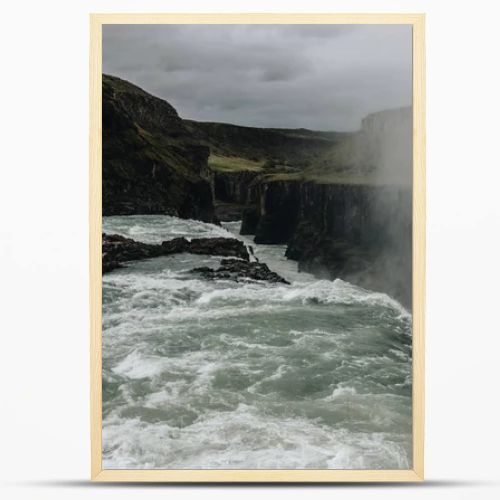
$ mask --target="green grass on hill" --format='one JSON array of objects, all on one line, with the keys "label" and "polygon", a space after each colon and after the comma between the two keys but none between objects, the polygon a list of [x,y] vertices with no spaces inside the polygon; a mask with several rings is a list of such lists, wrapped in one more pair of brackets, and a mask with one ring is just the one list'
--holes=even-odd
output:
[{"label": "green grass on hill", "polygon": [[[215,143],[206,142],[212,150],[208,163],[212,171],[225,172],[256,172],[260,174],[254,181],[258,182],[312,182],[320,184],[378,184],[383,182],[378,178],[374,169],[363,164],[363,150],[359,147],[357,134],[351,133],[342,134],[299,130],[289,131],[277,129],[250,129],[228,125],[214,124],[214,131],[225,130],[234,134],[231,137],[235,143],[228,142],[225,146],[227,151],[213,146],[224,138],[210,138]],[[277,146],[269,139],[269,145],[264,139],[268,136],[272,138],[276,135],[286,136],[288,141],[292,138],[300,140],[300,145],[292,142],[284,142],[285,149],[279,151],[281,155],[273,155]],[[249,133],[252,140],[245,141],[244,132]],[[252,136],[259,134],[258,139]],[[201,124],[206,127],[210,124]],[[264,155],[268,147],[269,151]],[[291,148],[295,144],[295,149]]]},{"label": "green grass on hill", "polygon": [[269,169],[265,168],[265,160],[255,161],[235,156],[226,156],[211,154],[208,161],[208,165],[212,170],[220,172],[261,172],[258,178],[261,182],[304,181],[308,181],[323,184],[355,184],[376,183],[376,179],[371,175],[346,171],[337,171],[327,168],[310,167],[298,172],[280,171],[279,166],[275,169]]},{"label": "green grass on hill", "polygon": [[253,171],[258,172],[263,170],[264,161],[256,161],[234,156],[224,156],[211,154],[208,160],[208,165],[212,170],[228,172]]}]

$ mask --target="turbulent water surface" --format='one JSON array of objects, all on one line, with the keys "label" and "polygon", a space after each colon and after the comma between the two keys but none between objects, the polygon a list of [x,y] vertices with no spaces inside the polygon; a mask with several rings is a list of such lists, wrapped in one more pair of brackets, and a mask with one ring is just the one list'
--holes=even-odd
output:
[{"label": "turbulent water surface", "polygon": [[[254,245],[256,257],[293,284],[288,285],[257,282],[207,281],[187,271],[203,265],[217,267],[220,257],[181,254],[132,263],[103,277],[103,466],[107,468],[282,468],[405,469],[411,467],[411,316],[388,296],[360,289],[340,280],[325,281],[297,271],[296,263],[284,259],[284,245]],[[226,223],[223,227],[165,216],[117,216],[104,218],[104,232],[121,234],[145,242],[158,242],[178,236],[189,237],[238,236],[239,223]]]}]

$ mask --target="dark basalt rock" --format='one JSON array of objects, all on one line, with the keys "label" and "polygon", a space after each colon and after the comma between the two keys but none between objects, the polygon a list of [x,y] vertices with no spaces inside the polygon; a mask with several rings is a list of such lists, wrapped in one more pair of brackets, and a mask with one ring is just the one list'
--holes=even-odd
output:
[{"label": "dark basalt rock", "polygon": [[268,181],[264,178],[256,181],[249,189],[253,192],[248,196],[257,199],[258,203],[247,206],[243,212],[242,224],[240,234],[244,235],[255,234],[255,243],[270,244],[280,244],[287,243],[292,236],[299,218],[301,181]]},{"label": "dark basalt rock", "polygon": [[214,198],[222,202],[243,204],[247,203],[248,189],[253,180],[259,175],[259,172],[251,171],[241,171],[229,172],[214,171],[213,177],[214,187]]},{"label": "dark basalt rock", "polygon": [[266,264],[257,262],[248,262],[236,259],[223,259],[219,268],[215,269],[206,266],[193,269],[191,272],[200,274],[207,279],[228,279],[238,281],[247,279],[277,283],[290,284],[289,282],[274,272],[270,270]]},{"label": "dark basalt rock", "polygon": [[299,269],[313,274],[318,277],[333,279],[340,278],[362,287],[386,293],[400,301],[405,307],[411,309],[412,295],[412,223],[411,189],[399,186],[347,185],[338,184],[328,185],[305,183],[301,186],[300,205],[300,219],[287,246],[286,257],[299,261]]},{"label": "dark basalt rock", "polygon": [[102,270],[103,274],[118,268],[123,267],[121,263],[137,260],[145,259],[184,252],[203,255],[215,255],[231,257],[235,257],[249,261],[249,256],[248,251],[243,242],[232,238],[203,238],[188,240],[184,238],[177,238],[157,244],[148,244],[118,235],[111,235],[103,234],[102,239]]},{"label": "dark basalt rock", "polygon": [[240,230],[240,235],[255,235],[256,231],[260,218],[260,211],[258,206],[248,206],[243,210],[242,217],[242,224]]},{"label": "dark basalt rock", "polygon": [[218,219],[223,222],[237,221],[242,220],[242,215],[247,203],[250,201],[248,197],[249,193],[249,187],[254,179],[259,175],[259,171],[222,171],[214,170],[212,175],[213,183],[213,191],[215,202],[215,212]]},{"label": "dark basalt rock", "polygon": [[272,181],[274,182],[265,183],[262,188],[261,205],[261,215],[256,228],[254,241],[257,243],[272,244],[280,244],[287,243],[291,237],[297,224],[300,204],[300,191],[301,183],[297,181]]},{"label": "dark basalt rock", "polygon": [[102,266],[103,274],[117,268],[122,267],[121,263],[129,261],[140,260],[159,256],[163,254],[161,245],[148,244],[136,241],[116,234],[112,235],[103,234],[102,239]]},{"label": "dark basalt rock", "polygon": [[172,240],[162,242],[161,246],[166,254],[185,252],[204,255],[215,255],[235,257],[249,261],[249,255],[246,246],[240,240],[229,238],[217,237],[219,238],[205,238],[193,239],[189,241],[184,238],[176,238]]}]

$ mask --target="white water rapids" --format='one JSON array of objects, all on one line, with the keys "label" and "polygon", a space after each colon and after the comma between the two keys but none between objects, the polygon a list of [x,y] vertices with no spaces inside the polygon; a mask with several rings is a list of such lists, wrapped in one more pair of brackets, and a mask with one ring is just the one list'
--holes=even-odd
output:
[{"label": "white water rapids", "polygon": [[218,236],[237,237],[252,245],[259,260],[292,283],[288,285],[259,282],[209,281],[187,271],[200,266],[217,267],[221,257],[180,254],[132,263],[103,276],[103,468],[234,469],[336,468],[341,469],[406,469],[411,467],[411,317],[397,302],[386,295],[360,289],[342,281],[317,280],[309,274],[297,272],[297,264],[284,258],[285,245],[257,245],[238,235],[239,223],[227,223],[223,227],[166,216],[116,216],[103,218],[104,232],[121,234],[140,241],[158,243],[181,235],[189,238]]}]

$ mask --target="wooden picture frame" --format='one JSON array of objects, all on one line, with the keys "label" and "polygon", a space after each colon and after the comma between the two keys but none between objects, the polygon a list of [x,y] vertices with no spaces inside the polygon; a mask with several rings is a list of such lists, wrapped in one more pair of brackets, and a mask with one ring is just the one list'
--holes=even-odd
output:
[{"label": "wooden picture frame", "polygon": [[[424,477],[424,321],[425,299],[425,87],[424,14],[90,14],[90,247],[90,326],[91,396],[91,477],[92,481],[197,482],[350,482],[422,481]],[[410,24],[413,28],[413,387],[412,391],[413,425],[413,468],[408,470],[158,470],[116,470],[102,469],[102,313],[101,309],[102,293],[101,256],[102,212],[102,143],[101,108],[102,88],[102,27],[106,24]]]}]

